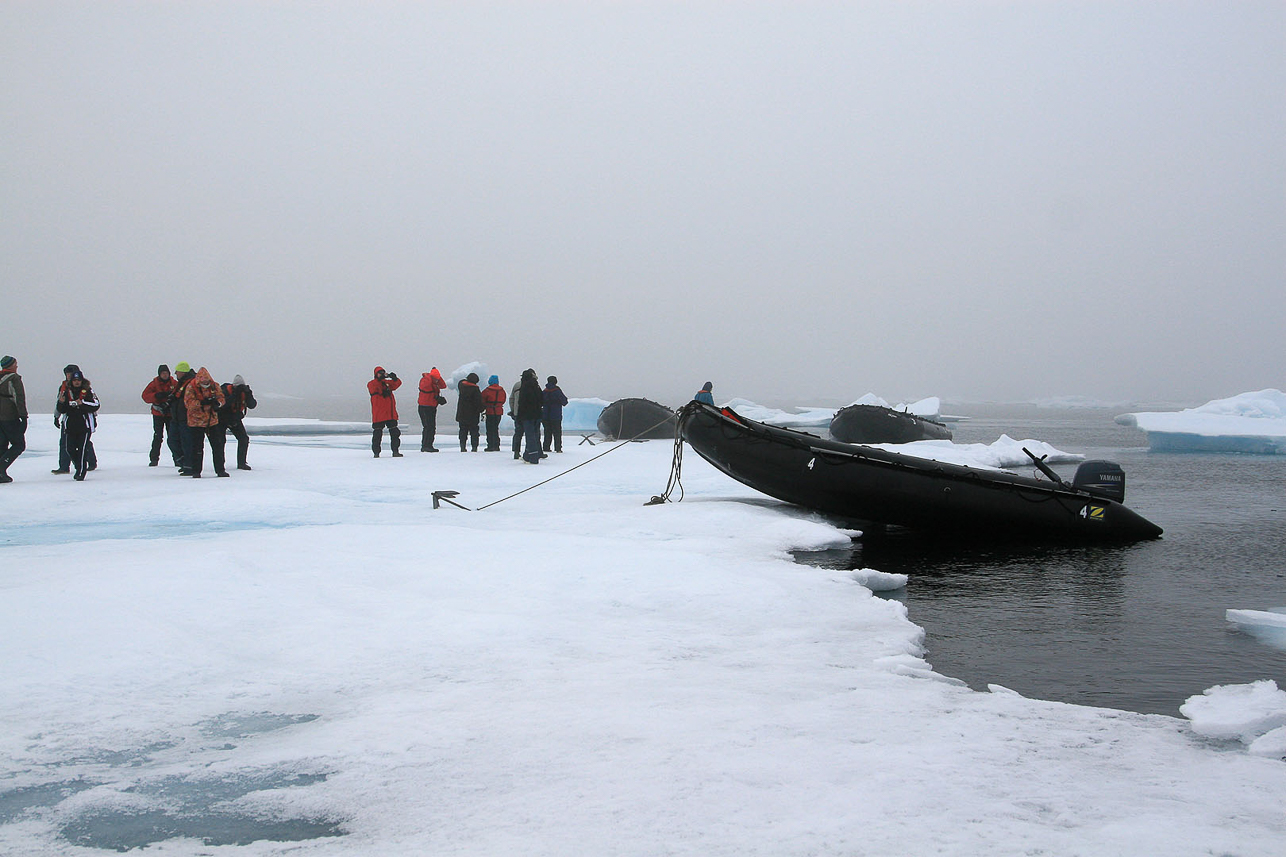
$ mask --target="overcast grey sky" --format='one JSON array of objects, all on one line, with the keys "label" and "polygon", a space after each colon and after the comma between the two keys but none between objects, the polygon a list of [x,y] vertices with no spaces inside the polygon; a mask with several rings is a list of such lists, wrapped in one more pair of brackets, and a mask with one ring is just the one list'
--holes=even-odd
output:
[{"label": "overcast grey sky", "polygon": [[559,375],[569,396],[649,396],[676,406],[708,379],[721,399],[737,395],[777,405],[851,401],[869,390],[890,399],[1021,400],[1074,394],[1112,401],[1195,403],[1286,382],[1286,2],[942,2],[752,3],[32,2],[9,0],[0,5],[0,351],[17,355],[33,399],[52,398],[64,362],[79,362],[113,409],[131,409],[158,362],[206,365],[221,381],[241,372],[262,392],[318,398],[352,393],[359,414],[371,368],[380,363],[407,377],[483,359],[509,383],[523,367]]}]

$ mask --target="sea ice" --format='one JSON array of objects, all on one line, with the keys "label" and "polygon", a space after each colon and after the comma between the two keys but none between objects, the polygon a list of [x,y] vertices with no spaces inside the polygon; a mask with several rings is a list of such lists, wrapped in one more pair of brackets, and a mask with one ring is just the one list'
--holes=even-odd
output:
[{"label": "sea ice", "polygon": [[1194,731],[1207,737],[1219,739],[1237,739],[1248,745],[1269,732],[1286,725],[1286,691],[1280,690],[1274,680],[1259,680],[1249,684],[1216,686],[1206,689],[1202,694],[1189,697],[1180,708],[1180,712],[1190,720]]},{"label": "sea ice", "polygon": [[1210,402],[1198,407],[1176,412],[1146,412],[1121,414],[1115,418],[1118,424],[1136,427],[1146,432],[1150,448],[1155,451],[1176,452],[1224,452],[1258,454],[1286,454],[1286,395],[1276,389],[1264,389]]},{"label": "sea ice", "polygon": [[1275,648],[1286,649],[1286,609],[1267,611],[1240,609],[1227,609],[1225,615],[1227,620],[1235,625],[1238,629]]},{"label": "sea ice", "polygon": [[904,588],[908,581],[908,575],[900,573],[888,573],[869,568],[853,570],[852,578],[873,592],[879,592],[892,591]]},{"label": "sea ice", "polygon": [[[59,441],[48,416],[32,416],[27,451],[10,469],[0,541],[0,854],[78,857],[93,843],[184,857],[244,850],[263,857],[433,854],[780,855],[1236,853],[1245,857],[1274,857],[1286,850],[1286,764],[1197,742],[1179,720],[974,691],[927,664],[924,633],[902,602],[876,596],[846,571],[812,569],[792,562],[789,551],[851,546],[851,535],[734,482],[695,455],[684,462],[685,502],[646,506],[671,471],[670,443],[626,443],[606,454],[579,444],[533,468],[504,456],[461,454],[444,442],[442,454],[373,459],[356,437],[253,438],[253,472],[194,482],[146,465],[149,416],[105,414],[96,438],[100,467],[80,484],[49,474]],[[1271,756],[1278,740],[1270,709],[1254,723],[1253,749]],[[482,513],[431,505],[431,491],[453,488],[471,509],[510,496]],[[23,543],[22,532],[57,529],[65,535]]]}]

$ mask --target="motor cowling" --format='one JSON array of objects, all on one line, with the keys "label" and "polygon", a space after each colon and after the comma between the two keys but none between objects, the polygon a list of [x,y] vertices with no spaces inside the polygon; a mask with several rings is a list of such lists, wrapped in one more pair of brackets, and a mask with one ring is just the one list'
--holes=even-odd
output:
[{"label": "motor cowling", "polygon": [[1075,473],[1073,481],[1073,487],[1097,496],[1123,503],[1125,495],[1125,475],[1123,469],[1114,462],[1102,460],[1090,460],[1080,464]]}]

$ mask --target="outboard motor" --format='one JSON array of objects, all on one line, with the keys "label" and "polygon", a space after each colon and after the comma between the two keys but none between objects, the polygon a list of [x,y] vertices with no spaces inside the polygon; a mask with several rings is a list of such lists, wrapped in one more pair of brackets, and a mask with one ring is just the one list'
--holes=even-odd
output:
[{"label": "outboard motor", "polygon": [[1076,471],[1073,481],[1073,488],[1085,491],[1097,496],[1123,503],[1125,494],[1125,475],[1123,469],[1114,462],[1103,460],[1089,460],[1080,464]]}]

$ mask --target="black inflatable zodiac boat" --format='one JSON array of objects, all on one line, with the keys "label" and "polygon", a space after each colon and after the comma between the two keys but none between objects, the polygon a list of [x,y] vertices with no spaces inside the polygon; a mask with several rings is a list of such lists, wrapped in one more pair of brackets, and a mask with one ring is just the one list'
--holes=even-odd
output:
[{"label": "black inflatable zodiac boat", "polygon": [[693,401],[679,412],[678,436],[721,472],[759,491],[789,503],[862,521],[958,535],[1016,540],[1129,541],[1158,538],[1163,530],[1124,505],[1124,474],[1118,465],[1104,461],[1083,461],[1070,485],[1033,455],[1033,461],[1047,476],[1045,481],[1008,472],[938,462],[889,451],[828,440],[744,418],[734,412]]}]

